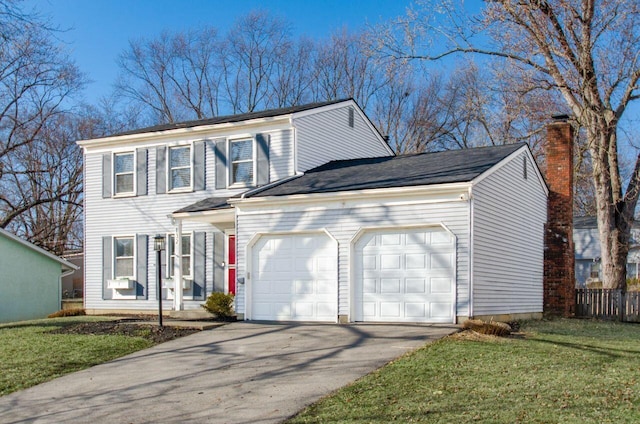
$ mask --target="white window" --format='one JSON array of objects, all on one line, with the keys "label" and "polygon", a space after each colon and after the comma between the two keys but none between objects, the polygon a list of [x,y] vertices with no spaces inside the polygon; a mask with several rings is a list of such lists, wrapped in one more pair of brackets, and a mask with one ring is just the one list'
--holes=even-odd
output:
[{"label": "white window", "polygon": [[168,174],[169,184],[169,190],[174,190],[187,189],[191,187],[192,164],[191,157],[191,146],[178,146],[169,148],[169,159],[168,166],[169,170]]},{"label": "white window", "polygon": [[115,263],[114,270],[114,278],[134,278],[134,268],[135,258],[134,237],[116,237],[114,240],[114,259]]},{"label": "white window", "polygon": [[249,138],[250,139],[231,140],[229,150],[230,150],[231,168],[230,184],[241,184],[252,185],[254,176],[254,164],[253,139]]},{"label": "white window", "polygon": [[[186,278],[191,278],[191,263],[192,253],[191,234],[182,234],[182,275]],[[174,276],[174,267],[177,256],[174,254],[175,250],[175,234],[170,234],[167,238],[167,251],[168,259],[167,263],[168,267],[167,274],[170,278]]]},{"label": "white window", "polygon": [[600,266],[600,262],[592,262],[590,266],[590,278],[595,279],[599,279]]},{"label": "white window", "polygon": [[124,153],[118,153],[114,154],[114,193],[117,195],[130,194],[134,194],[134,187],[135,157],[133,152],[128,152]]}]

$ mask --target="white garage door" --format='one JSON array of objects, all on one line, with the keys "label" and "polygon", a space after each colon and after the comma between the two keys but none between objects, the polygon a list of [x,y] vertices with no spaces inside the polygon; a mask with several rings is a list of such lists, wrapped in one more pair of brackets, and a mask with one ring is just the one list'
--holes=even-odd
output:
[{"label": "white garage door", "polygon": [[355,260],[354,317],[356,321],[409,322],[453,322],[453,308],[455,284],[455,238],[441,227],[426,229],[413,229],[380,231],[365,233],[357,242],[355,248]]},{"label": "white garage door", "polygon": [[256,320],[308,321],[322,321],[337,322],[337,243],[325,234],[306,234],[304,235],[277,235],[261,237],[252,249],[253,275],[251,286],[251,319]]}]

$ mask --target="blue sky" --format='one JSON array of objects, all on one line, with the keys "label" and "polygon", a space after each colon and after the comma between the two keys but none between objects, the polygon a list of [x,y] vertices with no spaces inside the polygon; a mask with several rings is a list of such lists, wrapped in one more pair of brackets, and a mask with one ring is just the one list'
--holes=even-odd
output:
[{"label": "blue sky", "polygon": [[35,8],[55,26],[66,31],[59,34],[76,63],[92,82],[86,87],[86,100],[91,103],[110,92],[118,71],[115,58],[128,46],[129,40],[142,37],[153,38],[163,30],[179,31],[204,25],[213,25],[223,32],[239,17],[254,9],[263,9],[292,22],[294,35],[303,35],[313,38],[323,38],[342,26],[354,31],[370,24],[375,24],[403,14],[410,4],[409,0],[182,0],[25,0],[24,5],[28,8]]}]

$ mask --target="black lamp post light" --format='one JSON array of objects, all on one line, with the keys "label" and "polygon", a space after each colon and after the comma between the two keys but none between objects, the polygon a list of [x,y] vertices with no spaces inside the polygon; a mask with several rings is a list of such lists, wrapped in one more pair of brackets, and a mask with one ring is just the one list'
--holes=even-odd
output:
[{"label": "black lamp post light", "polygon": [[162,235],[156,235],[154,238],[154,249],[157,253],[157,291],[158,295],[159,325],[161,327],[163,327],[162,300],[162,283],[161,285],[162,276],[161,253],[165,248],[165,237]]}]

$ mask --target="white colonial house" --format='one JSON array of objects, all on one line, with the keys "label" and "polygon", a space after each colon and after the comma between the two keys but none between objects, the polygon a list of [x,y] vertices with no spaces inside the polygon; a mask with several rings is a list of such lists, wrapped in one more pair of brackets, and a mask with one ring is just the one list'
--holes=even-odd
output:
[{"label": "white colonial house", "polygon": [[[160,295],[166,309],[180,310],[199,309],[207,295],[214,291],[235,293],[235,309],[241,319],[258,320],[350,322],[455,322],[463,317],[510,317],[541,316],[542,310],[544,229],[548,190],[527,145],[520,144],[396,157],[354,100],[342,100],[154,127],[97,139],[80,141],[85,159],[85,306],[91,313],[155,311]],[[155,288],[156,264],[151,239],[161,233],[170,239],[161,265],[166,279],[160,294]]]}]

